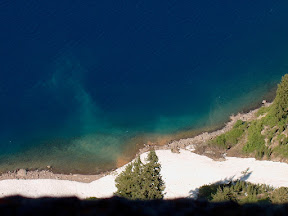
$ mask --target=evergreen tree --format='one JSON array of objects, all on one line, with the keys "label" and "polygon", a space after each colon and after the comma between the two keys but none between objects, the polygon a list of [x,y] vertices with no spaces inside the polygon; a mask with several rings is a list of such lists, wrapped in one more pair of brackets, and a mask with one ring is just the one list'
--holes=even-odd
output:
[{"label": "evergreen tree", "polygon": [[274,115],[279,120],[283,119],[281,118],[286,118],[288,114],[288,74],[287,74],[283,76],[280,84],[278,84],[277,92],[276,93],[276,97],[273,104],[272,111],[272,115]]},{"label": "evergreen tree", "polygon": [[132,191],[133,191],[131,195],[130,199],[145,199],[145,197],[143,193],[143,182],[144,184],[143,177],[143,164],[141,161],[140,156],[138,156],[138,157],[133,164],[133,180]]},{"label": "evergreen tree", "polygon": [[143,174],[144,176],[144,181],[143,190],[145,194],[145,198],[148,199],[162,199],[163,197],[163,191],[165,187],[164,182],[160,173],[161,169],[161,166],[158,160],[158,158],[154,150],[153,150],[149,152],[146,165],[145,165]]},{"label": "evergreen tree", "polygon": [[128,164],[126,168],[115,180],[117,189],[118,189],[116,193],[114,194],[125,198],[131,198],[133,194],[133,191],[132,193],[134,183],[133,182],[133,174],[132,170],[133,168],[133,164]]},{"label": "evergreen tree", "polygon": [[116,193],[114,194],[128,199],[132,199],[135,197],[139,197],[140,199],[139,191],[141,191],[141,180],[143,165],[140,159],[140,157],[138,157],[135,161],[135,162],[128,164],[125,170],[115,179],[116,185],[118,189]]},{"label": "evergreen tree", "polygon": [[161,165],[158,161],[158,158],[154,150],[149,152],[147,159],[147,163],[145,164],[142,163],[139,157],[133,162],[127,166],[125,170],[115,179],[117,190],[115,195],[130,199],[139,199],[143,200],[152,199],[162,199],[163,197],[164,183],[160,174],[161,169]]}]

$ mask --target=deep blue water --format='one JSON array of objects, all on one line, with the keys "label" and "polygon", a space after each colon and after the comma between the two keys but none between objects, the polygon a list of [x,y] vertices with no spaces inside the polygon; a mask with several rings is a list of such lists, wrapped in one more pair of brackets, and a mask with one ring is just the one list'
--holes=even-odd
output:
[{"label": "deep blue water", "polygon": [[127,146],[127,142],[133,137],[145,134],[169,134],[183,130],[207,127],[223,123],[232,114],[259,103],[276,85],[284,74],[288,72],[288,2],[284,0],[274,1],[270,0],[214,1],[201,0],[185,1],[167,0],[163,1],[141,0],[136,1],[64,0],[59,1],[17,0],[0,0],[0,168],[42,168],[50,164],[60,171],[97,172],[102,167],[111,167]]}]

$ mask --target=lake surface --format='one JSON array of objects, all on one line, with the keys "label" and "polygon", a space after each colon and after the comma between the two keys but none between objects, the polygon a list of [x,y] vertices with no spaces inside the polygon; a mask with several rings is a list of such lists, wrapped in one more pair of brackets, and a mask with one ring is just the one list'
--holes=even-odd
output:
[{"label": "lake surface", "polygon": [[40,169],[50,165],[57,172],[97,173],[114,167],[133,150],[137,149],[136,142],[141,146],[141,140],[149,140],[149,136],[166,135],[212,127],[227,121],[230,115],[257,105],[273,91],[283,75],[288,72],[288,1],[267,1],[208,1],[204,0],[184,1],[169,0],[161,1],[129,1],[67,0],[60,1],[14,0],[0,0],[0,166],[0,172],[19,168]]}]

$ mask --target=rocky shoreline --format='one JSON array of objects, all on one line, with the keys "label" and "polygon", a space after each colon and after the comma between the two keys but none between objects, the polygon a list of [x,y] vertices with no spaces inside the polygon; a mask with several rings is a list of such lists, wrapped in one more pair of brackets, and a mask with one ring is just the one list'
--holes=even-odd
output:
[{"label": "rocky shoreline", "polygon": [[[215,131],[209,132],[204,132],[194,137],[177,140],[175,140],[163,146],[156,146],[144,145],[144,149],[140,149],[139,154],[149,151],[152,147],[157,150],[164,150],[171,149],[172,152],[179,153],[179,149],[184,149],[192,151],[195,153],[203,155],[203,154],[212,158],[215,159],[211,154],[205,154],[205,152],[202,152],[198,151],[200,146],[202,146],[208,142],[208,141],[213,139],[220,135],[225,133],[232,129],[234,125],[238,120],[247,121],[251,121],[257,118],[256,114],[260,108],[259,108],[252,110],[247,113],[239,113],[235,115],[230,116],[230,121],[226,123],[224,127],[221,129]],[[273,103],[267,103],[265,100],[262,102],[263,106],[269,106]]]},{"label": "rocky shoreline", "polygon": [[109,173],[109,172],[96,175],[92,175],[72,174],[72,173],[68,175],[66,174],[56,174],[51,171],[52,170],[37,170],[31,171],[23,169],[19,169],[19,170],[14,171],[5,173],[0,176],[0,180],[15,179],[47,179],[64,180],[79,181],[77,182],[89,183],[103,177]]},{"label": "rocky shoreline", "polygon": [[[187,138],[173,141],[165,145],[161,146],[150,144],[144,144],[144,148],[140,149],[137,156],[143,153],[147,152],[152,149],[159,150],[170,150],[174,153],[179,153],[179,149],[185,149],[193,152],[199,154],[207,156],[217,160],[223,160],[225,156],[223,153],[217,154],[208,149],[201,149],[206,142],[232,129],[233,125],[239,120],[246,121],[250,121],[257,118],[255,114],[260,109],[258,108],[246,113],[239,113],[230,117],[230,121],[226,123],[222,129],[211,132],[204,132],[192,138]],[[89,183],[105,176],[112,172],[110,171],[95,175],[90,175],[74,174],[70,173],[69,175],[65,174],[57,174],[53,173],[51,167],[47,166],[47,170],[35,170],[33,171],[22,169],[11,171],[4,173],[0,176],[0,180],[13,179],[44,179],[67,180],[76,181],[80,182]],[[263,100],[263,106],[270,106],[271,104]]]}]

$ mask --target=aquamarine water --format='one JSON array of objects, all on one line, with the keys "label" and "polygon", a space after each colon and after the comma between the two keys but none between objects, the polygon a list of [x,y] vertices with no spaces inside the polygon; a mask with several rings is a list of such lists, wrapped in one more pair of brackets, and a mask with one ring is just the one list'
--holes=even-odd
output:
[{"label": "aquamarine water", "polygon": [[208,1],[204,0],[184,1],[167,0],[163,1],[92,1],[52,1],[21,0],[9,1],[1,0],[0,5],[0,69],[1,73],[0,86],[0,171],[11,169],[24,168],[37,169],[52,165],[55,172],[69,172],[94,173],[115,167],[119,159],[128,155],[129,149],[136,150],[141,136],[148,140],[151,135],[175,134],[180,131],[193,130],[218,125],[226,121],[231,114],[253,107],[268,97],[267,94],[275,89],[276,85],[288,70],[288,1]]}]

